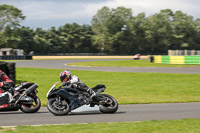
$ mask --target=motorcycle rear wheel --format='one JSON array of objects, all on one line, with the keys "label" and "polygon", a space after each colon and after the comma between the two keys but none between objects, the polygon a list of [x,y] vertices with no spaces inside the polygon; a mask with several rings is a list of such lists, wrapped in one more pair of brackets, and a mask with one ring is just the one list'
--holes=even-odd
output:
[{"label": "motorcycle rear wheel", "polygon": [[118,104],[117,100],[113,97],[107,94],[102,94],[102,96],[107,98],[109,100],[107,102],[99,105],[100,112],[105,113],[115,113],[118,109]]},{"label": "motorcycle rear wheel", "polygon": [[65,103],[65,105],[59,105],[57,102],[55,97],[51,98],[50,98],[47,103],[47,109],[53,114],[57,116],[67,115],[68,114],[70,110],[69,105],[65,100],[61,101]]},{"label": "motorcycle rear wheel", "polygon": [[40,108],[41,106],[41,102],[39,98],[35,95],[27,95],[30,97],[33,99],[34,99],[34,103],[31,105],[27,105],[23,104],[20,106],[20,110],[25,113],[33,113],[37,112]]}]

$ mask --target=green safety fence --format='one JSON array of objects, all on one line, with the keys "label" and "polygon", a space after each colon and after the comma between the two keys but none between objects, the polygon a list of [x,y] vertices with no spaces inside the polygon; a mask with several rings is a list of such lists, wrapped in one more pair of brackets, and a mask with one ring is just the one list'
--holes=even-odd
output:
[{"label": "green safety fence", "polygon": [[169,64],[200,64],[200,56],[154,56],[154,63],[158,63]]}]

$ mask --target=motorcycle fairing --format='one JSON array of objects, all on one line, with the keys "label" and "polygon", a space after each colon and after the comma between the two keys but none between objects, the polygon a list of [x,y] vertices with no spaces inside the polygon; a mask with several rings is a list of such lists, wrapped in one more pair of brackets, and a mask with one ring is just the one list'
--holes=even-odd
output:
[{"label": "motorcycle fairing", "polygon": [[71,110],[75,109],[78,105],[76,101],[76,97],[73,95],[72,95],[69,93],[64,89],[59,89],[61,90],[58,90],[50,94],[49,94],[48,98],[49,98],[56,95],[60,96],[64,98],[69,101],[69,102],[71,106]]},{"label": "motorcycle fairing", "polygon": [[3,108],[9,107],[8,106],[8,104],[3,104],[5,105],[0,105],[0,109]]},{"label": "motorcycle fairing", "polygon": [[97,85],[91,89],[97,93],[95,94],[100,94],[105,91],[106,87],[106,86],[102,84],[99,84]]},{"label": "motorcycle fairing", "polygon": [[9,96],[8,92],[4,92],[2,93],[1,91],[0,96],[0,106],[3,105],[7,104],[9,100]]},{"label": "motorcycle fairing", "polygon": [[16,105],[16,107],[12,106],[9,104],[8,105],[9,98],[9,94],[7,92],[1,93],[4,91],[1,91],[0,96],[1,94],[0,99],[0,111],[17,111],[19,109]]}]

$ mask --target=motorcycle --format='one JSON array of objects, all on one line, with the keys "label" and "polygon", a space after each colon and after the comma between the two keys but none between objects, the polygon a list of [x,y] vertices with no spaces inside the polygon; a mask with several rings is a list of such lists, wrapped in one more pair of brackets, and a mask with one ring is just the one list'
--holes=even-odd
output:
[{"label": "motorcycle", "polygon": [[17,111],[20,109],[22,112],[27,113],[33,113],[37,112],[40,108],[41,106],[41,102],[39,98],[37,96],[38,91],[36,90],[38,87],[38,85],[34,83],[29,82],[25,82],[20,84],[19,85],[12,88],[5,92],[2,90],[0,90],[0,111]]},{"label": "motorcycle", "polygon": [[100,112],[105,113],[115,113],[118,109],[118,104],[117,100],[113,97],[107,94],[100,94],[105,91],[106,88],[105,85],[101,84],[94,86],[96,87],[91,88],[95,93],[96,91],[96,96],[90,98],[90,95],[86,92],[84,92],[74,88],[73,85],[66,87],[59,86],[57,89],[56,86],[59,82],[55,82],[49,90],[47,94],[47,98],[48,100],[47,105],[47,109],[53,114],[58,116],[62,115],[66,115],[70,112],[84,105],[90,105],[90,107],[94,107],[95,105],[99,106],[99,108]]}]

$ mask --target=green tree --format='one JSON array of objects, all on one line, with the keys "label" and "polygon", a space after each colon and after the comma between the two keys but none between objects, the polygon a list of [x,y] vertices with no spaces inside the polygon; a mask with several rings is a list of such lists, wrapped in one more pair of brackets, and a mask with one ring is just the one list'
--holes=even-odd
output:
[{"label": "green tree", "polygon": [[146,31],[146,36],[148,48],[150,53],[152,54],[159,53],[167,53],[167,51],[170,45],[172,45],[171,43],[172,27],[171,23],[173,20],[173,12],[169,9],[165,9],[167,10],[161,10],[160,13],[158,13],[147,18],[148,29]]},{"label": "green tree", "polygon": [[93,37],[94,41],[94,44],[96,44],[99,50],[103,53],[105,52],[110,53],[119,52],[123,52],[124,48],[126,48],[129,46],[124,46],[126,47],[122,46],[127,44],[123,41],[121,40],[126,40],[125,36],[124,35],[127,30],[127,25],[129,21],[132,17],[132,10],[128,8],[123,7],[119,7],[115,9],[111,9],[107,7],[103,7],[102,9],[98,10],[97,14],[93,17],[92,22],[92,29],[95,34]]},{"label": "green tree", "polygon": [[19,42],[21,41],[16,29],[15,28],[20,25],[19,24],[21,20],[25,19],[25,16],[23,16],[21,10],[18,9],[10,5],[2,4],[4,5],[0,5],[0,46],[2,47],[6,47],[17,48]]},{"label": "green tree", "polygon": [[103,7],[102,9],[98,10],[97,14],[94,17],[93,15],[92,22],[92,31],[96,34],[93,37],[94,43],[98,50],[99,49],[103,54],[107,43],[110,43],[108,42],[109,40],[109,34],[108,23],[110,23],[112,15],[112,14],[111,10],[107,7]]},{"label": "green tree", "polygon": [[20,28],[16,28],[18,29],[16,30],[19,37],[20,37],[20,41],[17,48],[22,49],[23,49],[25,53],[23,54],[28,54],[32,51],[34,51],[33,46],[34,48],[35,43],[33,38],[35,35],[35,34],[34,30],[28,27],[24,27],[24,26]]},{"label": "green tree", "polygon": [[3,33],[6,39],[6,42],[4,43],[2,43],[2,47],[13,48],[17,48],[19,43],[20,43],[21,39],[18,33],[17,28],[14,28],[14,29],[9,26],[7,26]]},{"label": "green tree", "polygon": [[109,22],[110,22],[108,26],[109,32],[109,36],[110,44],[109,44],[111,48],[109,51],[110,52],[119,54],[120,53],[128,53],[132,52],[131,47],[133,43],[132,42],[133,35],[131,31],[129,23],[133,16],[132,15],[132,10],[128,8],[123,7],[119,7],[115,9],[112,9],[112,16]]},{"label": "green tree", "polygon": [[87,25],[82,25],[82,26],[75,23],[71,24],[67,24],[58,28],[59,37],[62,45],[63,52],[72,53],[85,52],[89,53],[91,52],[95,52],[95,48],[92,44],[91,38],[93,34],[91,30],[91,26]]},{"label": "green tree", "polygon": [[195,42],[195,38],[198,33],[197,25],[199,25],[199,23],[197,21],[195,22],[194,18],[191,16],[184,13],[180,11],[176,11],[174,14],[172,25],[173,27],[173,36],[172,34],[173,40],[171,42],[174,44],[169,48],[172,49],[190,49],[194,48],[194,45],[198,42]]},{"label": "green tree", "polygon": [[145,13],[141,13],[136,16],[133,16],[128,23],[127,30],[129,30],[129,31],[125,36],[127,37],[126,41],[127,39],[126,43],[130,45],[129,46],[128,49],[131,50],[127,53],[133,54],[145,52],[147,51],[147,52],[149,51],[148,40],[147,38],[146,40],[146,32],[148,29],[149,28],[147,19],[145,15]]},{"label": "green tree", "polygon": [[37,28],[35,31],[34,38],[33,36],[34,46],[32,48],[35,53],[48,53],[49,51],[48,52],[48,47],[51,47],[51,44],[47,38],[47,31],[44,30],[40,28]]},{"label": "green tree", "polygon": [[22,11],[14,7],[14,6],[3,4],[4,5],[0,5],[0,31],[6,30],[4,29],[8,26],[12,28],[13,27],[19,26],[20,21],[21,21],[25,19],[25,16],[23,16]]}]

